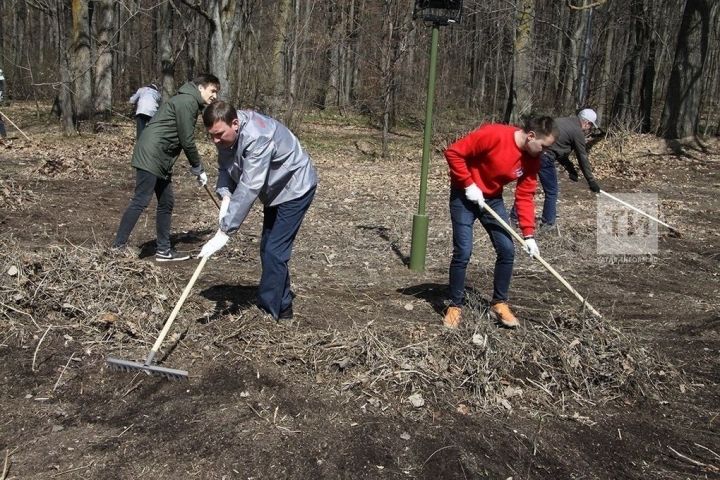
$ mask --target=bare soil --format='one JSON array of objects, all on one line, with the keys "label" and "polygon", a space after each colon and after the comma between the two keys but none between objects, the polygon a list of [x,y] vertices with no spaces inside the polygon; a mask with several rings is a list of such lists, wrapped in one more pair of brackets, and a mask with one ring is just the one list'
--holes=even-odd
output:
[{"label": "bare soil", "polygon": [[[159,377],[110,371],[104,362],[108,355],[142,361],[197,265],[196,260],[169,265],[154,263],[154,203],[141,218],[130,241],[140,249],[139,259],[111,254],[108,248],[135,183],[129,163],[135,126],[119,117],[100,131],[66,140],[18,103],[6,111],[33,140],[16,133],[0,149],[0,407],[0,479],[252,478],[603,479],[720,479],[720,219],[720,156],[714,146],[669,145],[647,136],[607,138],[592,148],[591,159],[606,191],[657,193],[662,218],[683,232],[680,237],[660,228],[656,255],[611,260],[596,253],[596,198],[584,184],[562,178],[559,231],[538,238],[542,255],[604,316],[595,320],[542,266],[518,252],[510,299],[523,325],[516,332],[500,328],[486,316],[494,259],[487,235],[478,227],[468,281],[470,301],[461,330],[447,333],[441,324],[451,246],[446,165],[438,148],[433,151],[428,188],[429,233],[425,272],[409,271],[412,217],[417,208],[422,131],[401,131],[392,137],[389,158],[379,158],[379,133],[371,128],[315,116],[297,132],[317,163],[321,184],[296,243],[290,270],[296,297],[294,322],[279,324],[261,314],[252,302],[260,271],[258,254],[261,211],[258,206],[227,248],[208,262],[161,350],[160,365],[189,370],[190,380],[175,383]],[[176,166],[173,238],[177,249],[196,253],[216,229],[216,207],[192,179],[182,157]],[[203,138],[201,148],[213,180],[213,148]]]}]

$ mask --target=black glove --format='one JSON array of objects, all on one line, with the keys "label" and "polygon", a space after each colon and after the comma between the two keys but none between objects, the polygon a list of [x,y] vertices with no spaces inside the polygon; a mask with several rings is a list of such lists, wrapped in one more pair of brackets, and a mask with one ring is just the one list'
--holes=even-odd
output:
[{"label": "black glove", "polygon": [[600,193],[600,189],[601,191],[599,184],[593,179],[594,180],[589,180],[588,183],[590,190],[594,192],[595,193]]},{"label": "black glove", "polygon": [[578,182],[579,178],[579,176],[577,170],[573,168],[572,170],[568,170],[568,175],[570,180],[574,182]]}]

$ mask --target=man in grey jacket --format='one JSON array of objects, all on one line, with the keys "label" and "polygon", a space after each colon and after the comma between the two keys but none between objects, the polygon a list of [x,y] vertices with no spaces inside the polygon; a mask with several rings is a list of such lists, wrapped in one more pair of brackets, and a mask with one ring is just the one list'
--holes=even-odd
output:
[{"label": "man in grey jacket", "polygon": [[317,183],[317,173],[312,161],[292,132],[277,120],[250,110],[237,110],[229,103],[218,101],[207,107],[203,114],[204,125],[218,149],[218,164],[219,168],[216,192],[222,199],[219,217],[219,231],[203,247],[198,257],[207,257],[221,249],[244,222],[255,200],[259,198],[265,207],[260,248],[262,271],[257,293],[257,305],[277,320],[290,320],[293,316],[289,266],[293,243],[313,199]]},{"label": "man in grey jacket", "polygon": [[[541,222],[538,233],[554,226],[557,219],[557,200],[559,191],[558,178],[555,162],[561,164],[567,171],[571,181],[577,182],[579,178],[577,170],[568,157],[571,151],[575,152],[580,168],[592,192],[599,193],[600,187],[593,175],[588,158],[586,143],[586,135],[593,127],[597,127],[597,115],[594,110],[587,108],[579,111],[577,116],[564,117],[555,119],[558,131],[555,142],[544,151],[540,158],[541,166],[538,176],[544,192],[544,201]],[[514,205],[511,214],[511,218],[516,224],[517,220]]]}]

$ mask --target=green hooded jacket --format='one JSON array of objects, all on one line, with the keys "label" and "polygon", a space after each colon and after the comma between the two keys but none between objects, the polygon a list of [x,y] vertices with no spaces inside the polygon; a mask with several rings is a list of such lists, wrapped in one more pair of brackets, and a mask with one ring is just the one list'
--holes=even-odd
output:
[{"label": "green hooded jacket", "polygon": [[198,115],[205,105],[204,101],[197,86],[192,81],[183,85],[173,97],[162,105],[145,128],[142,134],[135,144],[132,160],[132,167],[147,171],[161,178],[166,179],[170,178],[173,166],[181,151],[185,152],[194,174],[199,175],[203,170],[200,156],[194,140],[194,133]]}]

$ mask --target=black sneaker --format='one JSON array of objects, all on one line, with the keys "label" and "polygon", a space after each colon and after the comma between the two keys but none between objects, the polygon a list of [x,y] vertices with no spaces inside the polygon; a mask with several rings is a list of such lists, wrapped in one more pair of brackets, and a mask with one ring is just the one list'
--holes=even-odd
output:
[{"label": "black sneaker", "polygon": [[171,248],[163,251],[157,251],[155,255],[155,259],[159,262],[182,261],[190,259],[190,254],[182,254]]},{"label": "black sneaker", "polygon": [[292,304],[284,309],[280,312],[278,317],[278,321],[288,320],[292,320],[294,315],[293,313]]}]

